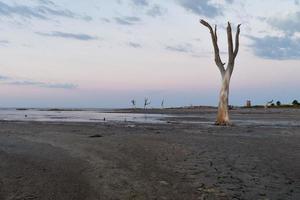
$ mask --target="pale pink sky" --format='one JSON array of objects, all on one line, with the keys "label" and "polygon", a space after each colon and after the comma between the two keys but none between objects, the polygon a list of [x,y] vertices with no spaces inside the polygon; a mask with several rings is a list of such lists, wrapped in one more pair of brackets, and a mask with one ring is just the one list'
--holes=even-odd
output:
[{"label": "pale pink sky", "polygon": [[[0,47],[1,60],[0,65],[0,107],[128,107],[132,98],[136,98],[141,105],[144,97],[152,98],[152,106],[159,106],[162,99],[166,100],[166,106],[200,105],[216,105],[220,82],[220,75],[213,61],[212,46],[207,29],[199,24],[199,19],[203,18],[219,26],[219,43],[222,53],[222,58],[226,62],[227,56],[226,34],[224,30],[228,19],[234,24],[242,23],[241,38],[241,46],[231,84],[230,98],[231,104],[242,105],[249,98],[255,103],[260,104],[272,99],[288,103],[295,99],[299,99],[300,51],[300,41],[300,7],[297,1],[291,0],[284,1],[274,0],[259,1],[225,0],[205,0],[197,2],[190,0],[168,0],[164,1],[152,0],[87,1],[55,0],[51,1],[27,0],[0,0],[0,18],[1,22]],[[286,24],[293,24],[289,28]]]}]

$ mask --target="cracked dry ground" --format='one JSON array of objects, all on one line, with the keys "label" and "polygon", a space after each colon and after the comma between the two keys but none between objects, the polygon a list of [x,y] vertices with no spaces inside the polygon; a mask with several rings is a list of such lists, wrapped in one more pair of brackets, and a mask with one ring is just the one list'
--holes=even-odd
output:
[{"label": "cracked dry ground", "polygon": [[300,127],[282,128],[276,128],[259,126],[249,126],[219,127],[197,124],[144,124],[130,125],[123,123],[109,123],[103,124],[81,123],[1,122],[0,139],[0,199],[6,200],[13,199],[40,199],[44,200],[53,199],[63,200],[104,199],[172,199],[185,200],[202,199],[273,199],[300,199]]}]

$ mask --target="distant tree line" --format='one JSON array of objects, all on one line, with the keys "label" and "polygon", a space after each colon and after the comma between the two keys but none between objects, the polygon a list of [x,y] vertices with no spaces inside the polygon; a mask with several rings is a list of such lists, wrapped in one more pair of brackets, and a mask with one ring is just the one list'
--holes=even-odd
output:
[{"label": "distant tree line", "polygon": [[[268,101],[264,107],[266,108],[271,107],[283,107],[281,108],[286,107],[300,107],[300,104],[298,100],[294,100],[289,104],[284,104],[280,101],[276,101],[276,102],[273,100],[269,101]],[[261,105],[247,106],[246,104],[246,107],[262,107]]]},{"label": "distant tree line", "polygon": [[[298,100],[293,100],[291,104],[283,104],[279,101],[276,102],[276,105],[278,107],[291,106],[291,105],[294,106],[300,106],[300,102],[299,104]],[[272,104],[270,105],[274,107],[275,105],[273,102]]]}]

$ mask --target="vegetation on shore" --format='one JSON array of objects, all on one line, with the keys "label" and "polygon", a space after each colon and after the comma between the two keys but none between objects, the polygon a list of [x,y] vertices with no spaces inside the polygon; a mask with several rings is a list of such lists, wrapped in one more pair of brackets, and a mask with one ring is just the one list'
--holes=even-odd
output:
[{"label": "vegetation on shore", "polygon": [[[275,105],[275,103],[272,103],[269,105],[267,107],[268,108],[300,108],[300,102],[299,104],[298,100],[293,100],[291,104],[283,104],[279,101],[277,101]],[[244,108],[266,108],[266,107],[267,106],[262,105],[255,105],[253,106],[244,106]]]}]

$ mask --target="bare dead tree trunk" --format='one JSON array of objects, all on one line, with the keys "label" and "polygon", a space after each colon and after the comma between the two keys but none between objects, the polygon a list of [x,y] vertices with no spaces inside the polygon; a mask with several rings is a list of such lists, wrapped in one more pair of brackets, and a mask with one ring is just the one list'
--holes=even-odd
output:
[{"label": "bare dead tree trunk", "polygon": [[215,62],[220,71],[222,79],[222,85],[219,98],[218,115],[217,113],[216,125],[229,125],[230,121],[228,109],[229,95],[229,90],[230,80],[233,72],[235,61],[235,59],[238,53],[239,49],[239,48],[240,23],[237,27],[237,30],[235,40],[235,47],[233,47],[233,43],[232,34],[231,24],[228,22],[227,30],[228,48],[228,63],[226,69],[224,67],[225,63],[222,62],[219,51],[218,42],[217,30],[217,26],[215,26],[213,30],[212,26],[209,23],[203,20],[200,20],[200,23],[208,28],[210,32],[213,45],[215,58]]},{"label": "bare dead tree trunk", "polygon": [[225,73],[224,77],[222,79],[222,84],[219,96],[219,101],[218,112],[216,122],[217,125],[226,125],[230,122],[228,109],[229,95],[229,88],[230,78],[231,78],[229,73]]},{"label": "bare dead tree trunk", "polygon": [[151,103],[149,99],[147,98],[145,98],[144,101],[144,109],[146,109],[148,105],[152,104]]}]

